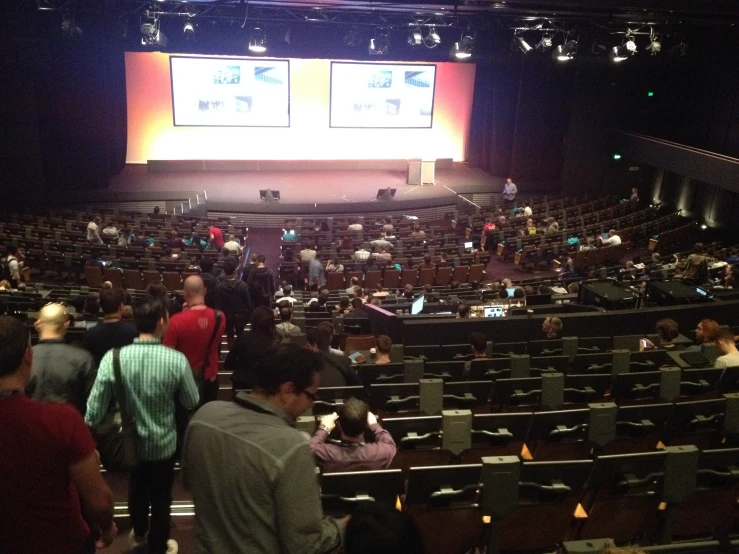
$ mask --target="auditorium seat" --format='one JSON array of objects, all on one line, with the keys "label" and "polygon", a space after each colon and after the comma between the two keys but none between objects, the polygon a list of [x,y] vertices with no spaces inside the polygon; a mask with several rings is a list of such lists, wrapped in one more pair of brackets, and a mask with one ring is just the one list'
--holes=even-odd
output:
[{"label": "auditorium seat", "polygon": [[337,272],[331,272],[327,274],[327,285],[326,285],[329,290],[340,290],[342,291],[346,289],[346,287],[343,273]]},{"label": "auditorium seat", "polygon": [[401,279],[400,286],[401,288],[407,285],[416,286],[418,279],[418,269],[403,269],[401,275]]},{"label": "auditorium seat", "polygon": [[321,501],[325,515],[343,516],[352,512],[359,504],[367,502],[379,502],[393,508],[397,505],[399,495],[403,493],[403,476],[400,470],[394,469],[386,470],[341,472],[337,473],[325,473],[320,476]]},{"label": "auditorium seat", "polygon": [[105,280],[111,282],[114,287],[123,287],[123,282],[122,277],[121,270],[116,268],[105,268],[103,274]]},{"label": "auditorium seat", "polygon": [[366,272],[365,277],[364,287],[368,289],[373,290],[381,283],[382,277],[382,271],[378,270],[371,270]]},{"label": "auditorium seat", "polygon": [[180,274],[176,272],[170,271],[166,271],[162,273],[163,283],[168,291],[178,291],[182,290],[182,282]]},{"label": "auditorium seat", "polygon": [[158,270],[143,270],[143,279],[146,286],[152,283],[161,283],[161,276]]},{"label": "auditorium seat", "polygon": [[103,280],[102,272],[99,266],[95,265],[85,265],[84,270],[87,283],[89,287],[94,288],[99,288],[102,286]]},{"label": "auditorium seat", "polygon": [[452,281],[456,281],[460,283],[466,283],[468,274],[469,268],[468,266],[459,265],[454,268],[451,279]]},{"label": "auditorium seat", "polygon": [[145,288],[141,273],[138,269],[123,269],[123,275],[125,284],[125,288],[128,289],[141,290]]},{"label": "auditorium seat", "polygon": [[388,268],[384,270],[383,283],[383,287],[386,289],[395,289],[399,288],[400,282],[400,272],[396,269],[392,269]]}]

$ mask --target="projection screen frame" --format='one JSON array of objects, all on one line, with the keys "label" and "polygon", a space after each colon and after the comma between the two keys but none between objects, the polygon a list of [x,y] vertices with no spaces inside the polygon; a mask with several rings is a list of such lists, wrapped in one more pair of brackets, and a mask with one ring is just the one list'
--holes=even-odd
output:
[{"label": "projection screen frame", "polygon": [[[291,94],[290,71],[290,59],[284,58],[260,58],[244,56],[225,56],[203,55],[189,55],[173,54],[169,56],[170,84],[170,92],[172,104],[172,123],[174,127],[191,127],[214,128],[264,128],[268,129],[273,128],[280,129],[291,128]],[[172,69],[172,60],[175,58],[190,59],[209,59],[242,61],[240,60],[255,61],[264,59],[273,62],[287,62],[287,125],[255,125],[241,124],[227,125],[211,124],[178,124],[176,120],[176,115],[174,89],[175,87]]]},{"label": "projection screen frame", "polygon": [[[433,129],[434,117],[434,110],[436,99],[436,83],[438,68],[436,63],[417,63],[387,62],[346,61],[334,60],[330,60],[329,106],[329,128],[344,129],[395,129],[399,130],[414,129]],[[333,114],[333,94],[334,64],[347,65],[386,66],[428,67],[434,67],[434,79],[432,87],[432,96],[430,122],[428,126],[340,126],[334,125],[332,120]]]}]

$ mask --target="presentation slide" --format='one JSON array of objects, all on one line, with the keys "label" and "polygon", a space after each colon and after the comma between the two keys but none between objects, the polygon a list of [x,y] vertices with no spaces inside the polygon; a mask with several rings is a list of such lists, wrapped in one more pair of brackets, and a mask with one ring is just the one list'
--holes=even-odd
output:
[{"label": "presentation slide", "polygon": [[289,60],[275,60],[223,58],[180,57],[172,56],[170,60],[174,126],[227,126],[290,127],[289,100]]},{"label": "presentation slide", "polygon": [[331,91],[330,126],[340,128],[432,128],[436,71],[436,65],[394,65],[386,64],[331,62]]}]

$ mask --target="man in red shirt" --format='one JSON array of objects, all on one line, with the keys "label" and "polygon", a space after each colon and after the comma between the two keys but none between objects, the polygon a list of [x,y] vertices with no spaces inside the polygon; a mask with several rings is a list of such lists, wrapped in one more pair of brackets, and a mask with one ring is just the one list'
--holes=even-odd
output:
[{"label": "man in red shirt", "polygon": [[[196,376],[196,382],[203,384],[201,391],[201,404],[216,400],[218,392],[218,365],[221,343],[226,327],[225,317],[221,314],[218,330],[215,330],[216,320],[216,311],[204,305],[206,291],[201,276],[193,275],[185,280],[183,290],[186,303],[186,310],[171,317],[167,332],[163,339],[162,344],[182,352],[186,357]],[[202,371],[203,375],[196,374]]]},{"label": "man in red shirt", "polygon": [[493,242],[492,237],[489,235],[496,230],[496,226],[489,217],[485,219],[485,224],[483,228],[481,240],[481,249],[492,250],[492,246]]},{"label": "man in red shirt", "polygon": [[221,251],[225,243],[222,234],[221,230],[217,227],[214,226],[209,229],[210,241],[214,248],[219,252]]},{"label": "man in red shirt", "polygon": [[95,552],[95,542],[87,521],[102,530],[98,548],[108,547],[116,537],[117,529],[113,521],[113,495],[101,476],[94,441],[80,414],[72,405],[63,403],[39,403],[27,397],[23,392],[30,379],[33,354],[29,344],[28,329],[17,319],[4,315],[0,320],[0,453],[0,522],[0,550],[11,553],[32,552],[53,552],[57,554],[89,554]]}]

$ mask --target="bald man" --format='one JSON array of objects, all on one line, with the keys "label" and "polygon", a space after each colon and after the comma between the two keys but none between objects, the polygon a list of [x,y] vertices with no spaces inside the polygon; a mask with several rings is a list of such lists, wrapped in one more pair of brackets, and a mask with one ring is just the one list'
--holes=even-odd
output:
[{"label": "bald man", "polygon": [[184,311],[171,317],[169,327],[162,341],[164,345],[182,352],[187,358],[199,388],[201,404],[215,400],[218,393],[218,366],[221,342],[225,331],[226,321],[222,313],[205,305],[206,291],[202,277],[192,274],[184,282],[183,290],[185,301]]},{"label": "bald man", "polygon": [[64,338],[69,326],[69,317],[63,305],[54,303],[42,308],[34,325],[39,334],[40,341],[33,348],[32,377],[26,392],[38,401],[46,402],[71,403],[84,417],[88,397],[96,378],[96,365],[93,357],[87,350],[66,344]]}]

